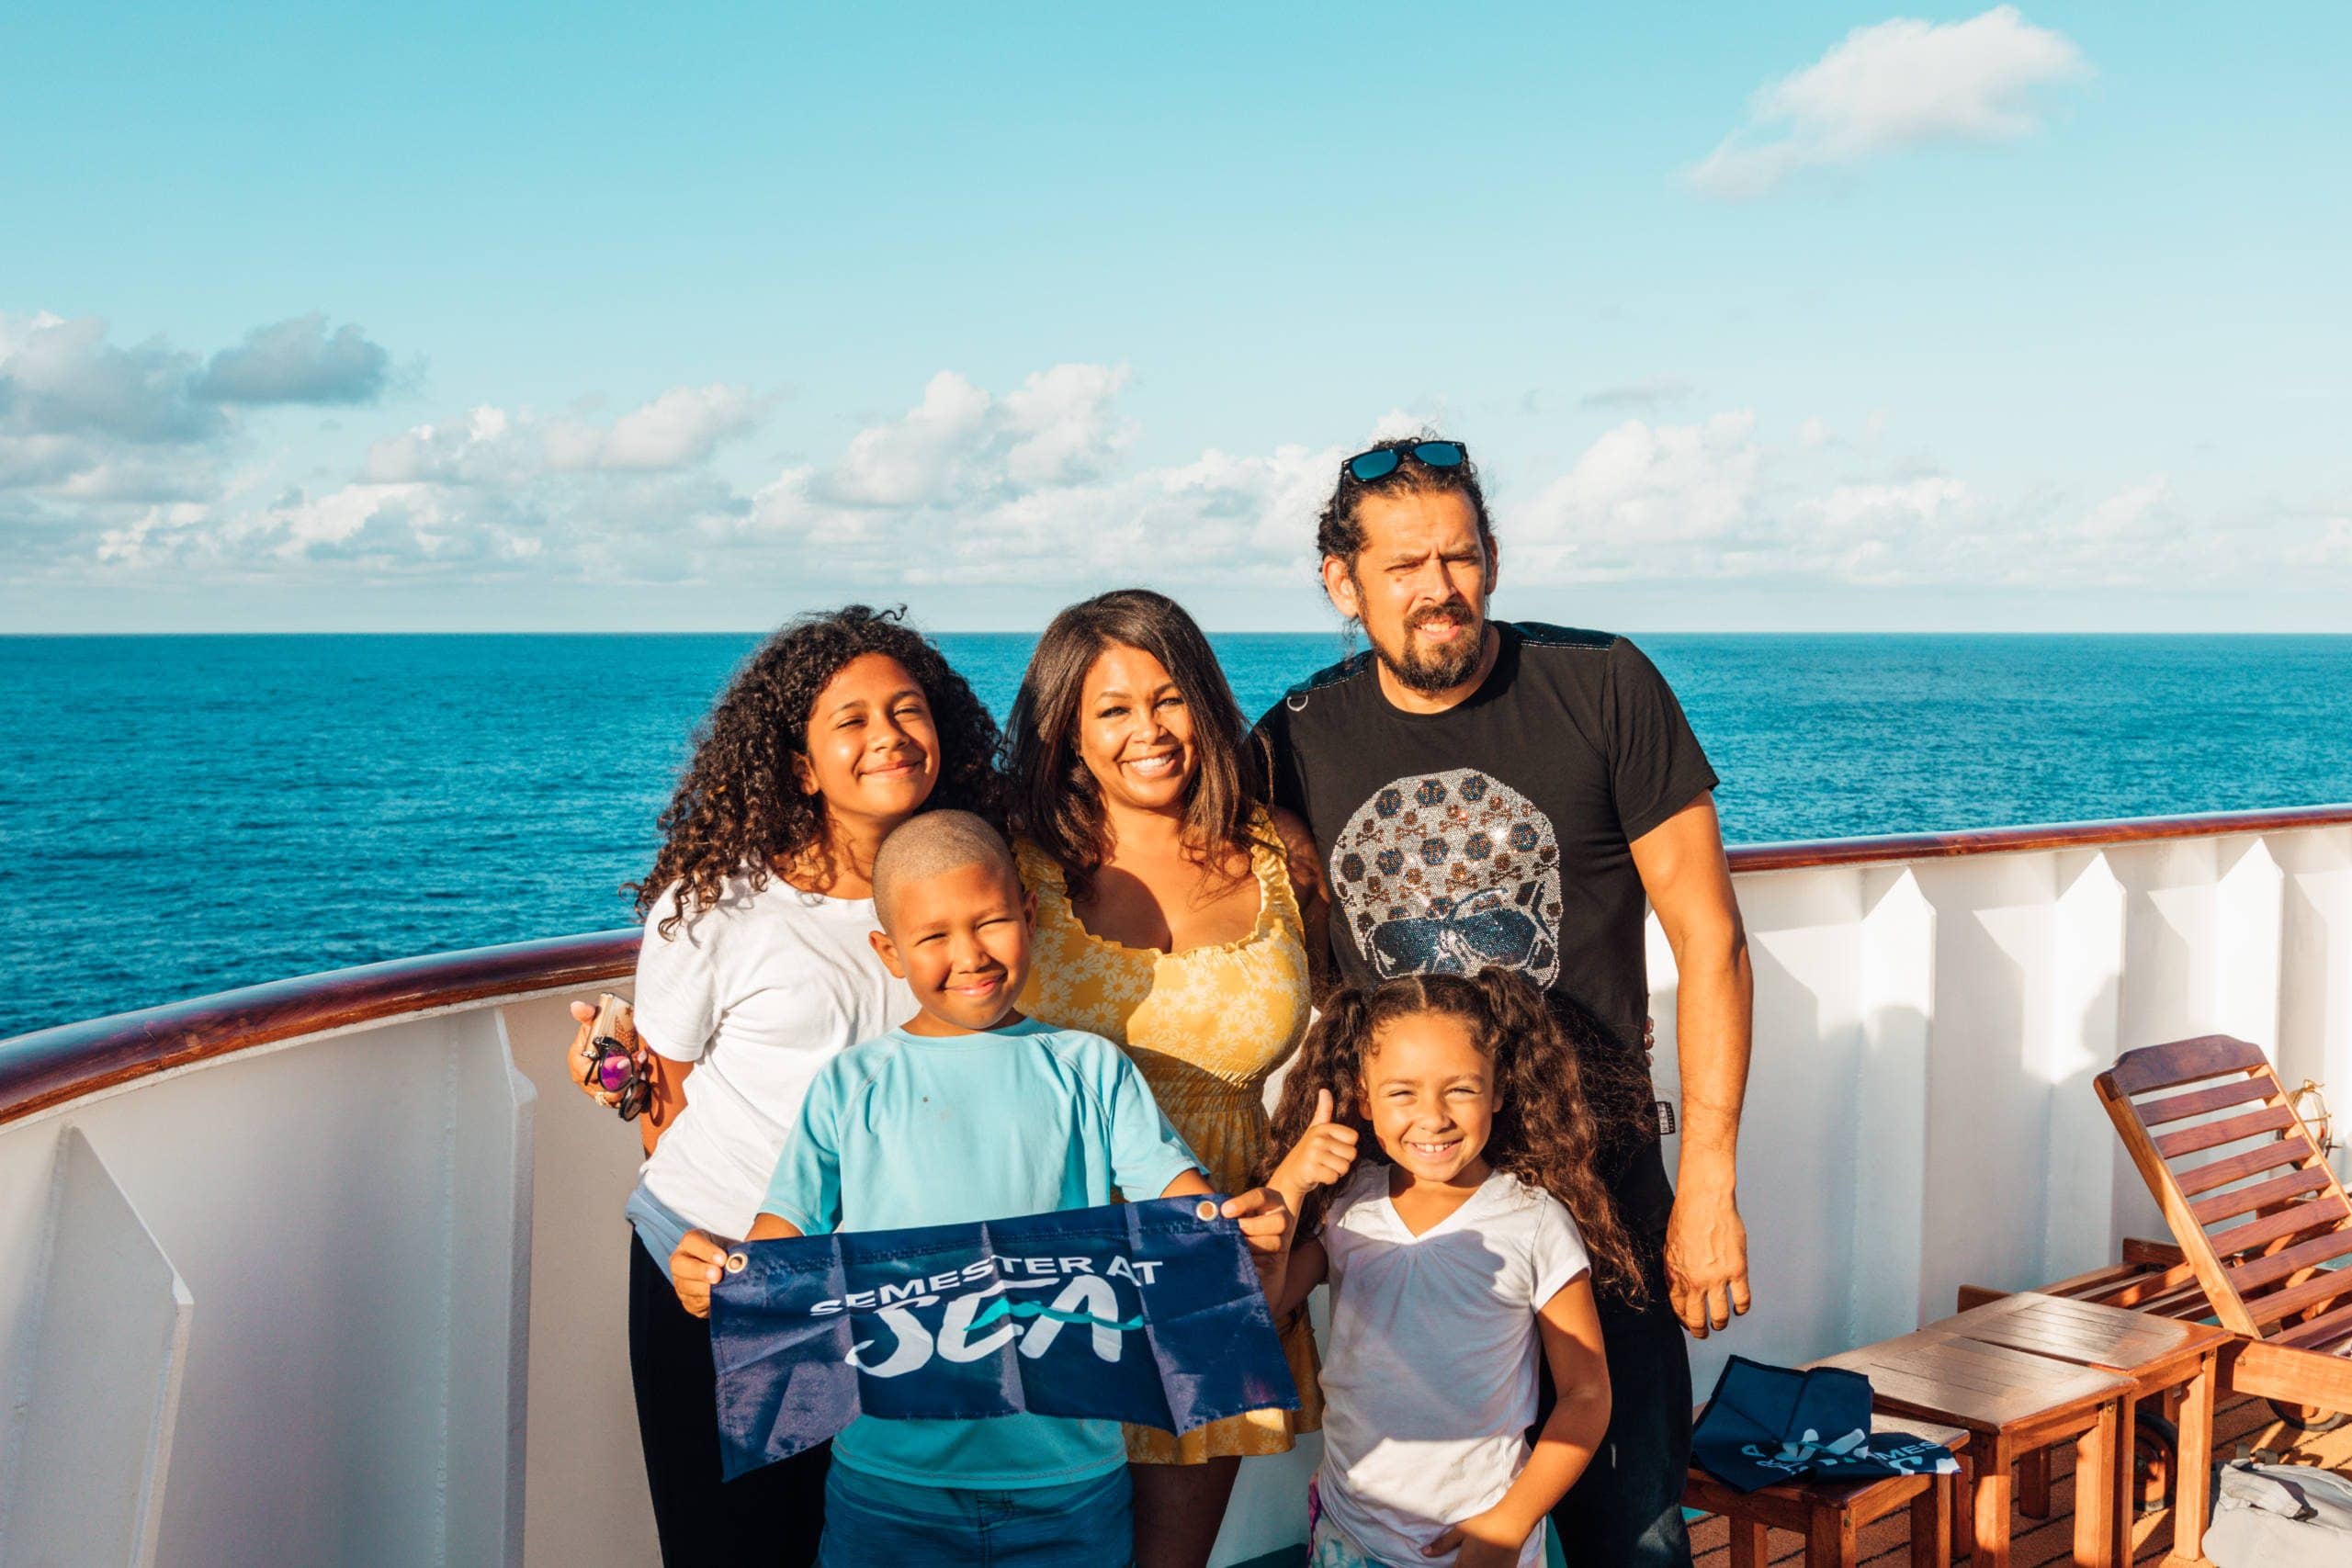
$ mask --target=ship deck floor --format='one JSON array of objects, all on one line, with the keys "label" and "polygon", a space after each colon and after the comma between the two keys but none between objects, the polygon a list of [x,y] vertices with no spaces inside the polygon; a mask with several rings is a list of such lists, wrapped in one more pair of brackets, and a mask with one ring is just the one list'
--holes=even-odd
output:
[{"label": "ship deck floor", "polygon": [[[2323,1435],[2301,1436],[2279,1426],[2263,1401],[2241,1399],[2224,1404],[2216,1413],[2214,1444],[2217,1459],[2241,1458],[2254,1449],[2276,1450],[2287,1462],[2312,1463],[2352,1474],[2352,1423]],[[2036,1568],[2070,1562],[2073,1489],[2071,1448],[2062,1448],[2054,1457],[2051,1517],[2044,1520],[2016,1515],[2014,1568]],[[1907,1516],[1901,1511],[1861,1532],[1860,1562],[1893,1568],[1908,1562]],[[2134,1522],[2134,1563],[2163,1562],[2170,1547],[2171,1529],[2169,1510],[2143,1516]],[[1728,1568],[1729,1557],[1724,1522],[1712,1517],[1692,1525],[1692,1543],[1699,1568]],[[1803,1563],[1804,1541],[1800,1536],[1775,1530],[1769,1540],[1771,1562]]]}]

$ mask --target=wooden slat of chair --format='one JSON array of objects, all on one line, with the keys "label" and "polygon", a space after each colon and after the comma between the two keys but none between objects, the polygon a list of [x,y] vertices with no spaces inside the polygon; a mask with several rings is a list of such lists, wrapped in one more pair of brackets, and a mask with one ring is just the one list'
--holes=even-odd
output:
[{"label": "wooden slat of chair", "polygon": [[[2110,1293],[2160,1277],[2147,1261],[2127,1258],[2122,1262],[2035,1288],[2037,1293],[2064,1298],[2105,1302]],[[1996,1299],[2010,1292],[1982,1290],[1984,1300]]]},{"label": "wooden slat of chair", "polygon": [[2092,1298],[2105,1304],[2146,1312],[2157,1315],[2199,1322],[2213,1315],[2194,1269],[2177,1243],[2127,1236],[2121,1244],[2120,1254],[2123,1262],[2139,1266],[2147,1271],[2143,1280]]},{"label": "wooden slat of chair", "polygon": [[2340,1270],[2328,1270],[2295,1285],[2265,1294],[2241,1297],[2257,1325],[2267,1325],[2281,1324],[2297,1314],[2324,1307],[2342,1298],[2352,1297],[2352,1275]]},{"label": "wooden slat of chair", "polygon": [[2191,1213],[2200,1225],[2211,1225],[2220,1221],[2304,1197],[2325,1189],[2328,1178],[2324,1169],[2303,1168],[2281,1177],[2235,1189],[2191,1205]]},{"label": "wooden slat of chair", "polygon": [[2301,1348],[2323,1350],[2352,1338],[2352,1304],[2335,1310],[2290,1328],[2276,1336],[2276,1343]]},{"label": "wooden slat of chair", "polygon": [[2290,1204],[2275,1213],[2225,1230],[2208,1230],[2208,1235],[2218,1256],[2227,1258],[2272,1246],[2284,1238],[2312,1231],[2335,1229],[2352,1210],[2332,1200],[2324,1199],[2313,1202]]},{"label": "wooden slat of chair", "polygon": [[2296,1124],[2293,1113],[2282,1105],[2200,1124],[2154,1139],[2158,1153],[2168,1160],[2187,1154],[2236,1143],[2265,1134],[2284,1132]]},{"label": "wooden slat of chair", "polygon": [[[2287,1100],[2283,1087],[2259,1047],[2227,1037],[2212,1036],[2128,1052],[2096,1080],[2099,1098],[2162,1211],[2219,1322],[2252,1338],[2292,1330],[2297,1314],[2324,1311],[2352,1292],[2352,1275],[2311,1274],[2312,1265],[2352,1253],[2352,1235],[2344,1231],[2352,1205]],[[2265,1109],[2157,1136],[2132,1096],[2182,1089],[2219,1077],[2236,1081],[2149,1101],[2167,1122],[2260,1100]],[[2265,1140],[2253,1149],[2184,1168],[2173,1163],[2185,1156],[2256,1137]],[[2193,1204],[2195,1195],[2288,1167],[2290,1173]],[[2247,1213],[2255,1219],[2214,1234],[2211,1223]],[[2324,1225],[2328,1231],[2311,1241],[2290,1242]],[[2271,1194],[2287,1201],[2270,1213]]]},{"label": "wooden slat of chair", "polygon": [[2231,1267],[2232,1278],[2243,1296],[2352,1253],[2352,1235],[2339,1230],[2331,1232],[2276,1252],[2266,1252]]},{"label": "wooden slat of chair", "polygon": [[2184,1283],[2173,1289],[2135,1301],[2119,1301],[2107,1303],[2131,1307],[2154,1315],[2195,1321],[2215,1315],[2202,1285],[2192,1277]]},{"label": "wooden slat of chair", "polygon": [[2140,1237],[2125,1237],[2121,1245],[2120,1257],[2123,1262],[2144,1264],[2168,1269],[2186,1264],[2185,1255],[2177,1242]]},{"label": "wooden slat of chair", "polygon": [[[2193,1196],[2260,1173],[2315,1157],[2307,1143],[2299,1148],[2290,1140],[2282,1138],[2253,1150],[2190,1168],[2177,1174],[2167,1171],[2183,1195]],[[2161,1166],[2163,1156],[2149,1144],[2148,1157]]]},{"label": "wooden slat of chair", "polygon": [[2128,1097],[2225,1077],[2233,1073],[2252,1073],[2268,1067],[2267,1059],[2257,1046],[2226,1036],[2214,1035],[2127,1052],[2101,1079],[2111,1082],[2116,1091]]},{"label": "wooden slat of chair", "polygon": [[2267,1086],[2258,1078],[2245,1078],[2205,1089],[2191,1091],[2140,1102],[2143,1122],[2152,1127],[2196,1115],[2268,1098]]}]

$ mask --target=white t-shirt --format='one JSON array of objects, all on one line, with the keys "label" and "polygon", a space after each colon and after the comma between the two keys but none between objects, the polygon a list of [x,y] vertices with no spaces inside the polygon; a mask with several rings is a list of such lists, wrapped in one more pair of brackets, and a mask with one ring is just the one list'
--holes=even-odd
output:
[{"label": "white t-shirt", "polygon": [[[1497,1171],[1453,1213],[1417,1237],[1406,1228],[1388,1195],[1389,1166],[1367,1161],[1335,1193],[1320,1238],[1329,1259],[1330,1331],[1324,1348],[1325,1450],[1318,1488],[1324,1508],[1366,1551],[1385,1562],[1452,1564],[1454,1554],[1427,1559],[1421,1551],[1437,1535],[1498,1503],[1524,1463],[1537,1404],[1538,1310],[1589,1265],[1572,1216],[1552,1195]],[[1542,1562],[1540,1529],[1521,1556],[1523,1568]]]},{"label": "white t-shirt", "polygon": [[840,899],[802,892],[775,875],[756,892],[739,875],[711,908],[688,917],[665,939],[659,928],[674,905],[666,890],[648,919],[636,974],[635,1021],[644,1043],[665,1058],[698,1064],[684,1084],[685,1106],[642,1167],[630,1213],[646,1229],[641,1196],[649,1195],[677,1218],[727,1238],[741,1238],[752,1224],[810,1082],[834,1055],[910,1020],[918,1010],[909,988],[887,971],[867,941],[877,926],[872,899]]}]

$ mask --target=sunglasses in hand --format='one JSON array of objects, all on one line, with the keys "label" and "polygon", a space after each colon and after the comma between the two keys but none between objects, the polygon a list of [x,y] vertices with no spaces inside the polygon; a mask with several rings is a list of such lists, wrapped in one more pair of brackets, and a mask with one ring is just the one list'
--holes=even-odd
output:
[{"label": "sunglasses in hand", "polygon": [[616,1108],[623,1120],[634,1120],[649,1107],[652,1085],[643,1067],[641,1053],[634,1043],[619,1036],[633,1033],[628,1003],[606,994],[599,998],[599,1009],[580,1054],[587,1065],[585,1077],[595,1089],[618,1097]]},{"label": "sunglasses in hand", "polygon": [[582,1052],[590,1060],[589,1077],[605,1092],[618,1094],[617,1111],[624,1120],[632,1120],[642,1113],[650,1100],[650,1082],[643,1072],[636,1055],[628,1045],[608,1035],[593,1038]]}]

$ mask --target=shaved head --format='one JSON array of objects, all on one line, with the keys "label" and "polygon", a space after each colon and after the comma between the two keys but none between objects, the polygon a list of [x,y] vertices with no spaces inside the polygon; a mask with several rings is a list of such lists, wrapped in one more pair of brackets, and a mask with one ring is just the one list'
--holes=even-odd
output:
[{"label": "shaved head", "polygon": [[921,813],[908,819],[888,836],[876,859],[872,877],[877,919],[886,931],[892,929],[894,908],[899,896],[908,886],[967,866],[981,865],[996,870],[1017,893],[1020,886],[1014,860],[1003,838],[983,818],[967,811],[943,809]]}]

